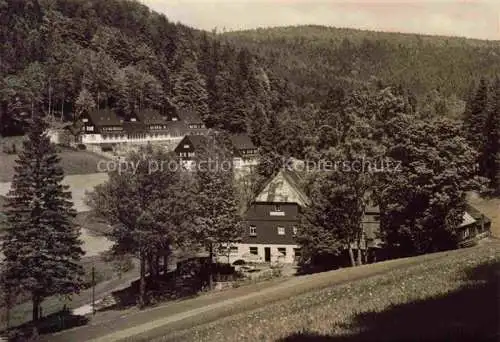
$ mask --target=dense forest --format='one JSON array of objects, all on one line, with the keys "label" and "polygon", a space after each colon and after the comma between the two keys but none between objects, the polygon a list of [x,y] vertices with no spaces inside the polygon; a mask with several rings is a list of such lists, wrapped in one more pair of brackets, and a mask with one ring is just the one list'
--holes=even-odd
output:
[{"label": "dense forest", "polygon": [[[380,91],[390,86],[394,96],[403,98],[406,112],[427,121],[442,117],[467,122],[463,134],[480,154],[481,174],[495,178],[485,167],[497,163],[492,158],[487,162],[486,151],[496,151],[495,132],[495,76],[500,71],[500,42],[447,37],[375,32],[314,26],[287,27],[224,33],[199,31],[171,21],[136,1],[124,0],[2,0],[0,4],[0,135],[21,134],[29,118],[36,112],[42,112],[55,124],[75,122],[82,112],[95,108],[112,108],[125,119],[141,108],[156,108],[167,117],[174,110],[190,110],[198,113],[207,126],[232,132],[248,132],[265,157],[259,173],[268,176],[276,167],[272,161],[284,156],[304,158],[313,150],[332,145],[332,139],[338,141],[339,125],[356,125],[344,117],[354,106],[367,113],[366,105],[384,108]],[[324,127],[338,127],[335,132]]]},{"label": "dense forest", "polygon": [[500,42],[476,40],[454,37],[430,36],[411,34],[376,32],[352,29],[344,29],[319,26],[296,26],[242,31],[226,33],[224,38],[240,47],[246,47],[260,57],[262,61],[282,78],[288,80],[300,102],[321,102],[328,93],[332,86],[355,87],[374,79],[395,85],[400,85],[422,100],[436,92],[442,97],[453,99],[464,99],[473,83],[477,81],[478,75],[491,77],[500,71]]},{"label": "dense forest", "polygon": [[401,87],[418,106],[419,111],[460,117],[465,107],[464,101],[480,76],[491,77],[500,70],[500,43],[459,38],[438,37],[309,26],[253,30],[220,34],[199,31],[168,20],[165,15],[156,13],[136,1],[58,0],[2,0],[0,6],[0,135],[21,134],[24,121],[36,110],[41,110],[51,118],[70,121],[89,108],[111,107],[125,117],[140,107],[155,107],[167,115],[173,108],[192,109],[201,115],[209,127],[219,127],[233,132],[252,131],[252,125],[268,122],[271,116],[280,115],[279,124],[294,122],[303,129],[301,114],[304,108],[321,107],[338,88],[353,89],[376,83]]},{"label": "dense forest", "polygon": [[0,118],[2,135],[22,133],[25,121],[36,111],[41,110],[50,118],[70,121],[89,108],[111,107],[125,118],[137,109],[146,107],[155,108],[167,115],[173,108],[194,110],[199,113],[209,126],[218,126],[235,132],[246,130],[246,114],[256,103],[261,102],[269,109],[281,92],[273,86],[275,81],[256,65],[248,51],[222,43],[211,35],[171,22],[163,15],[151,11],[145,6],[135,1],[57,0],[9,0],[0,2]]}]

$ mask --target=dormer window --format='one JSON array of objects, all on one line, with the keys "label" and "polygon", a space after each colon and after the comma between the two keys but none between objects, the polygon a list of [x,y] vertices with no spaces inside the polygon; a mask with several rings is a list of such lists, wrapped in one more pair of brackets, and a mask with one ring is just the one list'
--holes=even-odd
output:
[{"label": "dormer window", "polygon": [[253,226],[253,225],[249,227],[249,235],[252,236],[257,236],[256,227],[257,226]]},{"label": "dormer window", "polygon": [[281,205],[279,204],[275,204],[274,207],[274,211],[279,212],[283,211],[281,209]]},{"label": "dormer window", "polygon": [[285,227],[279,226],[278,225],[277,230],[278,235],[285,235]]}]

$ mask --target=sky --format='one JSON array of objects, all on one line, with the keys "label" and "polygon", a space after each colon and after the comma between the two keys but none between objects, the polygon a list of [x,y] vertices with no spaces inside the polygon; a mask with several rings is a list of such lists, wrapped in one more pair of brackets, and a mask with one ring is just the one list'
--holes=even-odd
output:
[{"label": "sky", "polygon": [[222,0],[139,0],[152,9],[165,14],[169,20],[182,23],[200,29],[211,30],[215,28],[220,32],[224,29],[228,31],[254,28],[311,24],[337,27],[365,29],[369,30],[456,36],[481,39],[500,40],[500,0],[483,0],[479,1],[469,0],[396,0],[366,0],[362,1],[342,0]]}]

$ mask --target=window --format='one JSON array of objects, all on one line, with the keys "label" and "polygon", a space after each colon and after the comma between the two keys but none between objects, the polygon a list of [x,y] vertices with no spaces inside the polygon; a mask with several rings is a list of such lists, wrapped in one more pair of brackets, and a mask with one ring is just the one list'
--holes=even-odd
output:
[{"label": "window", "polygon": [[278,248],[278,252],[283,256],[286,256],[286,248]]},{"label": "window", "polygon": [[296,236],[298,231],[298,228],[295,226],[292,227],[293,233],[293,235]]},{"label": "window", "polygon": [[252,236],[256,236],[257,234],[256,230],[256,226],[250,226],[249,229],[249,235]]},{"label": "window", "polygon": [[275,204],[274,209],[274,211],[279,212],[281,211],[281,205],[279,204]]},{"label": "window", "polygon": [[374,221],[380,221],[380,215],[374,215],[373,218]]},{"label": "window", "polygon": [[236,246],[231,246],[230,249],[230,253],[231,255],[238,254],[238,247]]},{"label": "window", "polygon": [[278,235],[285,235],[285,227],[279,226],[277,227]]},{"label": "window", "polygon": [[249,247],[249,250],[250,254],[254,255],[258,255],[258,247]]},{"label": "window", "polygon": [[470,232],[469,228],[466,228],[463,232],[463,238],[465,239],[469,237],[470,236]]},{"label": "window", "polygon": [[294,248],[294,254],[295,258],[300,258],[301,256],[301,249],[299,248]]}]

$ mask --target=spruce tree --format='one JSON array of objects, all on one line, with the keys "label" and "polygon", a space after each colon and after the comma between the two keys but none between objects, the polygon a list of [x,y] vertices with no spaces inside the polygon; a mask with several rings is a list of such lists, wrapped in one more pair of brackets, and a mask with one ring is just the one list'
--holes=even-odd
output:
[{"label": "spruce tree", "polygon": [[495,83],[491,111],[489,114],[487,125],[488,133],[486,137],[486,142],[484,152],[486,167],[486,172],[485,176],[490,180],[490,188],[496,193],[500,193],[500,78],[497,78]]},{"label": "spruce tree", "polygon": [[278,150],[278,146],[280,145],[282,139],[281,138],[280,129],[276,113],[270,113],[270,117],[263,128],[260,142],[261,144],[259,151],[259,163],[257,169],[257,173],[265,179],[266,179],[274,175],[283,165],[283,160]]},{"label": "spruce tree", "polygon": [[469,142],[474,149],[479,152],[478,162],[480,175],[484,176],[486,172],[486,157],[484,153],[484,147],[485,149],[488,115],[489,112],[488,107],[488,91],[489,87],[487,79],[481,79],[476,93],[467,105],[467,108],[464,126],[466,132],[466,136]]},{"label": "spruce tree", "polygon": [[3,285],[6,291],[13,294],[30,293],[33,304],[32,318],[35,325],[39,318],[40,306],[44,298],[53,295],[70,295],[79,291],[82,284],[83,269],[79,262],[84,253],[81,247],[82,242],[79,238],[79,230],[73,221],[75,213],[70,200],[71,196],[67,186],[61,185],[64,175],[55,147],[50,141],[46,133],[47,125],[41,117],[36,115],[32,121],[27,139],[23,144],[24,148],[16,162],[15,173],[7,200],[7,227],[2,245],[5,256],[3,272]]},{"label": "spruce tree", "polygon": [[181,110],[192,111],[198,114],[203,120],[207,120],[210,114],[208,104],[208,94],[205,80],[199,72],[194,61],[188,60],[182,64],[182,68],[177,74],[173,76],[173,94],[172,101],[177,108]]}]

